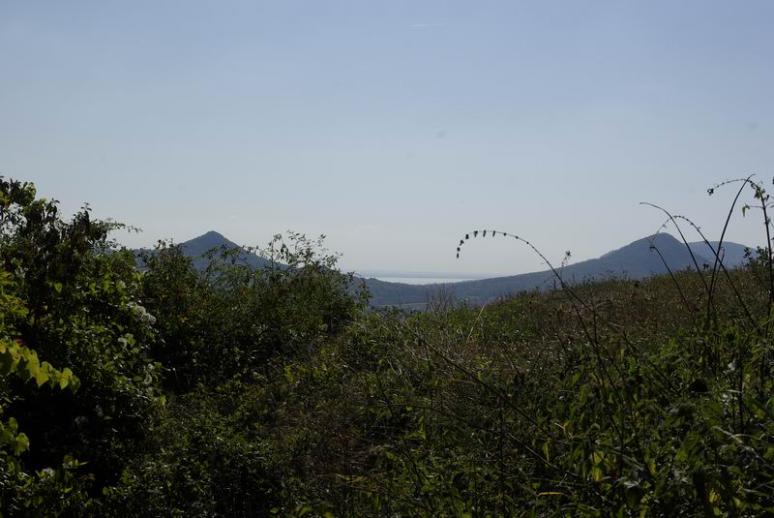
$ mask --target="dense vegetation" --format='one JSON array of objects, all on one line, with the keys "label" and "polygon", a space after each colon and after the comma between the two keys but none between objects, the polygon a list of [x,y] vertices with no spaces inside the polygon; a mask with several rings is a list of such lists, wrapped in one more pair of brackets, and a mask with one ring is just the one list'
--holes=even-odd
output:
[{"label": "dense vegetation", "polygon": [[[87,207],[65,222],[52,201],[37,199],[33,185],[0,179],[0,510],[8,516],[512,516],[757,516],[774,513],[774,419],[770,255],[766,249],[744,269],[677,272],[644,282],[614,280],[546,293],[528,293],[481,308],[468,308],[440,298],[421,314],[371,311],[319,243],[297,235],[272,242],[267,252],[281,267],[253,271],[217,253],[202,271],[174,245],[162,243],[136,267],[136,257],[109,240],[114,223],[93,220]],[[763,190],[747,181],[761,205],[769,202]]]}]

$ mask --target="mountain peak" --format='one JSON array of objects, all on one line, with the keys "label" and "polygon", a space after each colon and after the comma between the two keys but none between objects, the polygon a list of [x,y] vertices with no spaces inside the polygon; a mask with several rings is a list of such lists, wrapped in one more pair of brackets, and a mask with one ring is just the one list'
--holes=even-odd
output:
[{"label": "mountain peak", "polygon": [[203,252],[211,248],[224,246],[228,248],[238,248],[238,245],[237,245],[218,232],[212,230],[185,242],[181,244],[187,248],[191,248]]},{"label": "mountain peak", "polygon": [[672,251],[676,251],[685,245],[679,241],[669,233],[663,233],[657,233],[634,241],[625,246],[606,253],[599,258],[606,259],[635,250],[639,253],[643,250],[649,250],[653,245],[661,249],[666,249]]},{"label": "mountain peak", "polygon": [[190,240],[191,241],[199,241],[216,242],[231,243],[225,236],[218,232],[213,230],[211,230],[203,234]]},{"label": "mountain peak", "polygon": [[259,268],[264,267],[268,264],[267,260],[259,256],[230,240],[215,230],[211,230],[180,245],[186,255],[193,258],[195,267],[204,267],[208,262],[207,254],[214,249],[224,250],[238,250],[236,257],[236,262],[255,268]]}]

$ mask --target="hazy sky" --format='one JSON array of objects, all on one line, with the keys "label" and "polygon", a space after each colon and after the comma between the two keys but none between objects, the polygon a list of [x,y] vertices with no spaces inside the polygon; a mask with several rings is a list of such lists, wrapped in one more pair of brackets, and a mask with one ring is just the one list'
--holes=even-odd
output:
[{"label": "hazy sky", "polygon": [[[312,235],[326,233],[330,247],[342,253],[345,268],[455,272],[516,273],[539,268],[539,261],[514,243],[497,240],[469,247],[460,261],[454,259],[455,242],[470,228],[495,228],[523,234],[558,261],[567,248],[579,259],[593,257],[657,230],[662,216],[637,204],[648,199],[694,217],[714,234],[733,192],[708,199],[705,189],[717,180],[755,173],[770,183],[774,169],[774,1],[724,1],[378,1],[70,1],[0,1],[0,174],[36,182],[42,195],[58,199],[66,212],[88,201],[98,217],[110,217],[143,228],[143,234],[121,237],[130,246],[149,245],[162,236],[183,241],[213,228],[242,244],[263,244],[276,232],[292,229]],[[731,238],[752,244],[760,234],[749,219],[736,221]]]}]

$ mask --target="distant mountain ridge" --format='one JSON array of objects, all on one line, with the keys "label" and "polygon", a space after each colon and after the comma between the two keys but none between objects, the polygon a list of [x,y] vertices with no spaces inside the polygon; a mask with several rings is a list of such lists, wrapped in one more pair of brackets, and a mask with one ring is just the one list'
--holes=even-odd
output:
[{"label": "distant mountain ridge", "polygon": [[[621,248],[607,253],[600,257],[568,265],[559,271],[566,282],[571,283],[620,277],[639,279],[667,273],[667,266],[673,271],[696,269],[690,253],[684,244],[669,234],[661,233],[632,242]],[[500,297],[525,291],[553,289],[556,284],[556,276],[549,270],[510,276],[468,281],[444,285],[443,289],[457,298],[476,304],[484,303]],[[372,296],[371,303],[375,306],[387,306],[391,305],[417,307],[425,303],[440,289],[441,285],[408,285],[382,282],[377,279],[367,279],[366,283]],[[744,264],[746,247],[741,244],[726,242],[720,254],[727,267],[735,268]],[[700,268],[714,264],[714,254],[704,242],[688,243]],[[717,243],[712,243],[713,247],[717,247]]]},{"label": "distant mountain ridge", "polygon": [[[724,242],[718,255],[726,267],[731,267],[735,268],[743,265],[748,262],[748,253],[754,252],[754,249],[737,243],[729,242]],[[695,254],[702,256],[710,260],[710,267],[714,262],[715,256],[710,246],[703,242],[690,243],[691,248]],[[715,241],[710,241],[710,244],[716,251],[720,242]]]},{"label": "distant mountain ridge", "polygon": [[[684,244],[668,233],[659,233],[636,241],[596,258],[568,265],[561,269],[561,275],[566,282],[571,283],[620,277],[639,279],[667,273],[667,266],[673,271],[696,269],[691,254]],[[447,284],[414,285],[395,282],[387,282],[374,278],[363,279],[371,295],[371,306],[392,306],[421,307],[441,288],[458,299],[475,304],[485,303],[500,297],[525,291],[553,289],[556,285],[554,273],[546,270],[510,276],[464,281]],[[251,252],[231,241],[218,232],[211,231],[180,244],[184,253],[191,258],[196,268],[204,268],[207,263],[206,254],[213,249],[224,250],[240,250],[236,255],[236,262],[256,269],[271,266],[270,261]],[[735,268],[745,264],[747,247],[738,243],[724,242],[720,255],[727,267]],[[700,268],[713,265],[715,261],[714,255],[706,243],[696,242],[689,245]],[[711,245],[717,249],[717,241]]]},{"label": "distant mountain ridge", "polygon": [[185,255],[192,258],[196,268],[205,268],[209,260],[206,256],[211,250],[224,251],[238,250],[234,258],[236,262],[255,269],[264,268],[271,266],[271,261],[254,253],[247,250],[243,247],[231,241],[221,234],[215,231],[208,231],[207,233],[192,239],[184,242],[180,245]]},{"label": "distant mountain ridge", "polygon": [[[236,264],[241,264],[256,269],[265,268],[271,266],[271,261],[252,252],[228,239],[221,234],[215,231],[209,231],[204,234],[179,244],[183,254],[191,259],[195,268],[201,270],[207,267],[209,260],[207,256],[211,251],[222,252],[239,250],[235,253],[233,258]],[[138,258],[142,253],[153,252],[150,250],[144,249],[134,251]]]}]

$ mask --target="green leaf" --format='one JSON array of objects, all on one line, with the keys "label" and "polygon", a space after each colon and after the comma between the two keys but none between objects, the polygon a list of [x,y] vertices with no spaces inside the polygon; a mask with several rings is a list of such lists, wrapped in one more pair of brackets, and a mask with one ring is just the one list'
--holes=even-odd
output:
[{"label": "green leaf", "polygon": [[604,459],[605,455],[604,452],[599,451],[595,451],[592,455],[592,460],[593,464],[597,465],[601,463]]},{"label": "green leaf", "polygon": [[20,433],[15,437],[14,452],[17,456],[18,455],[29,449],[29,440],[26,434]]}]

